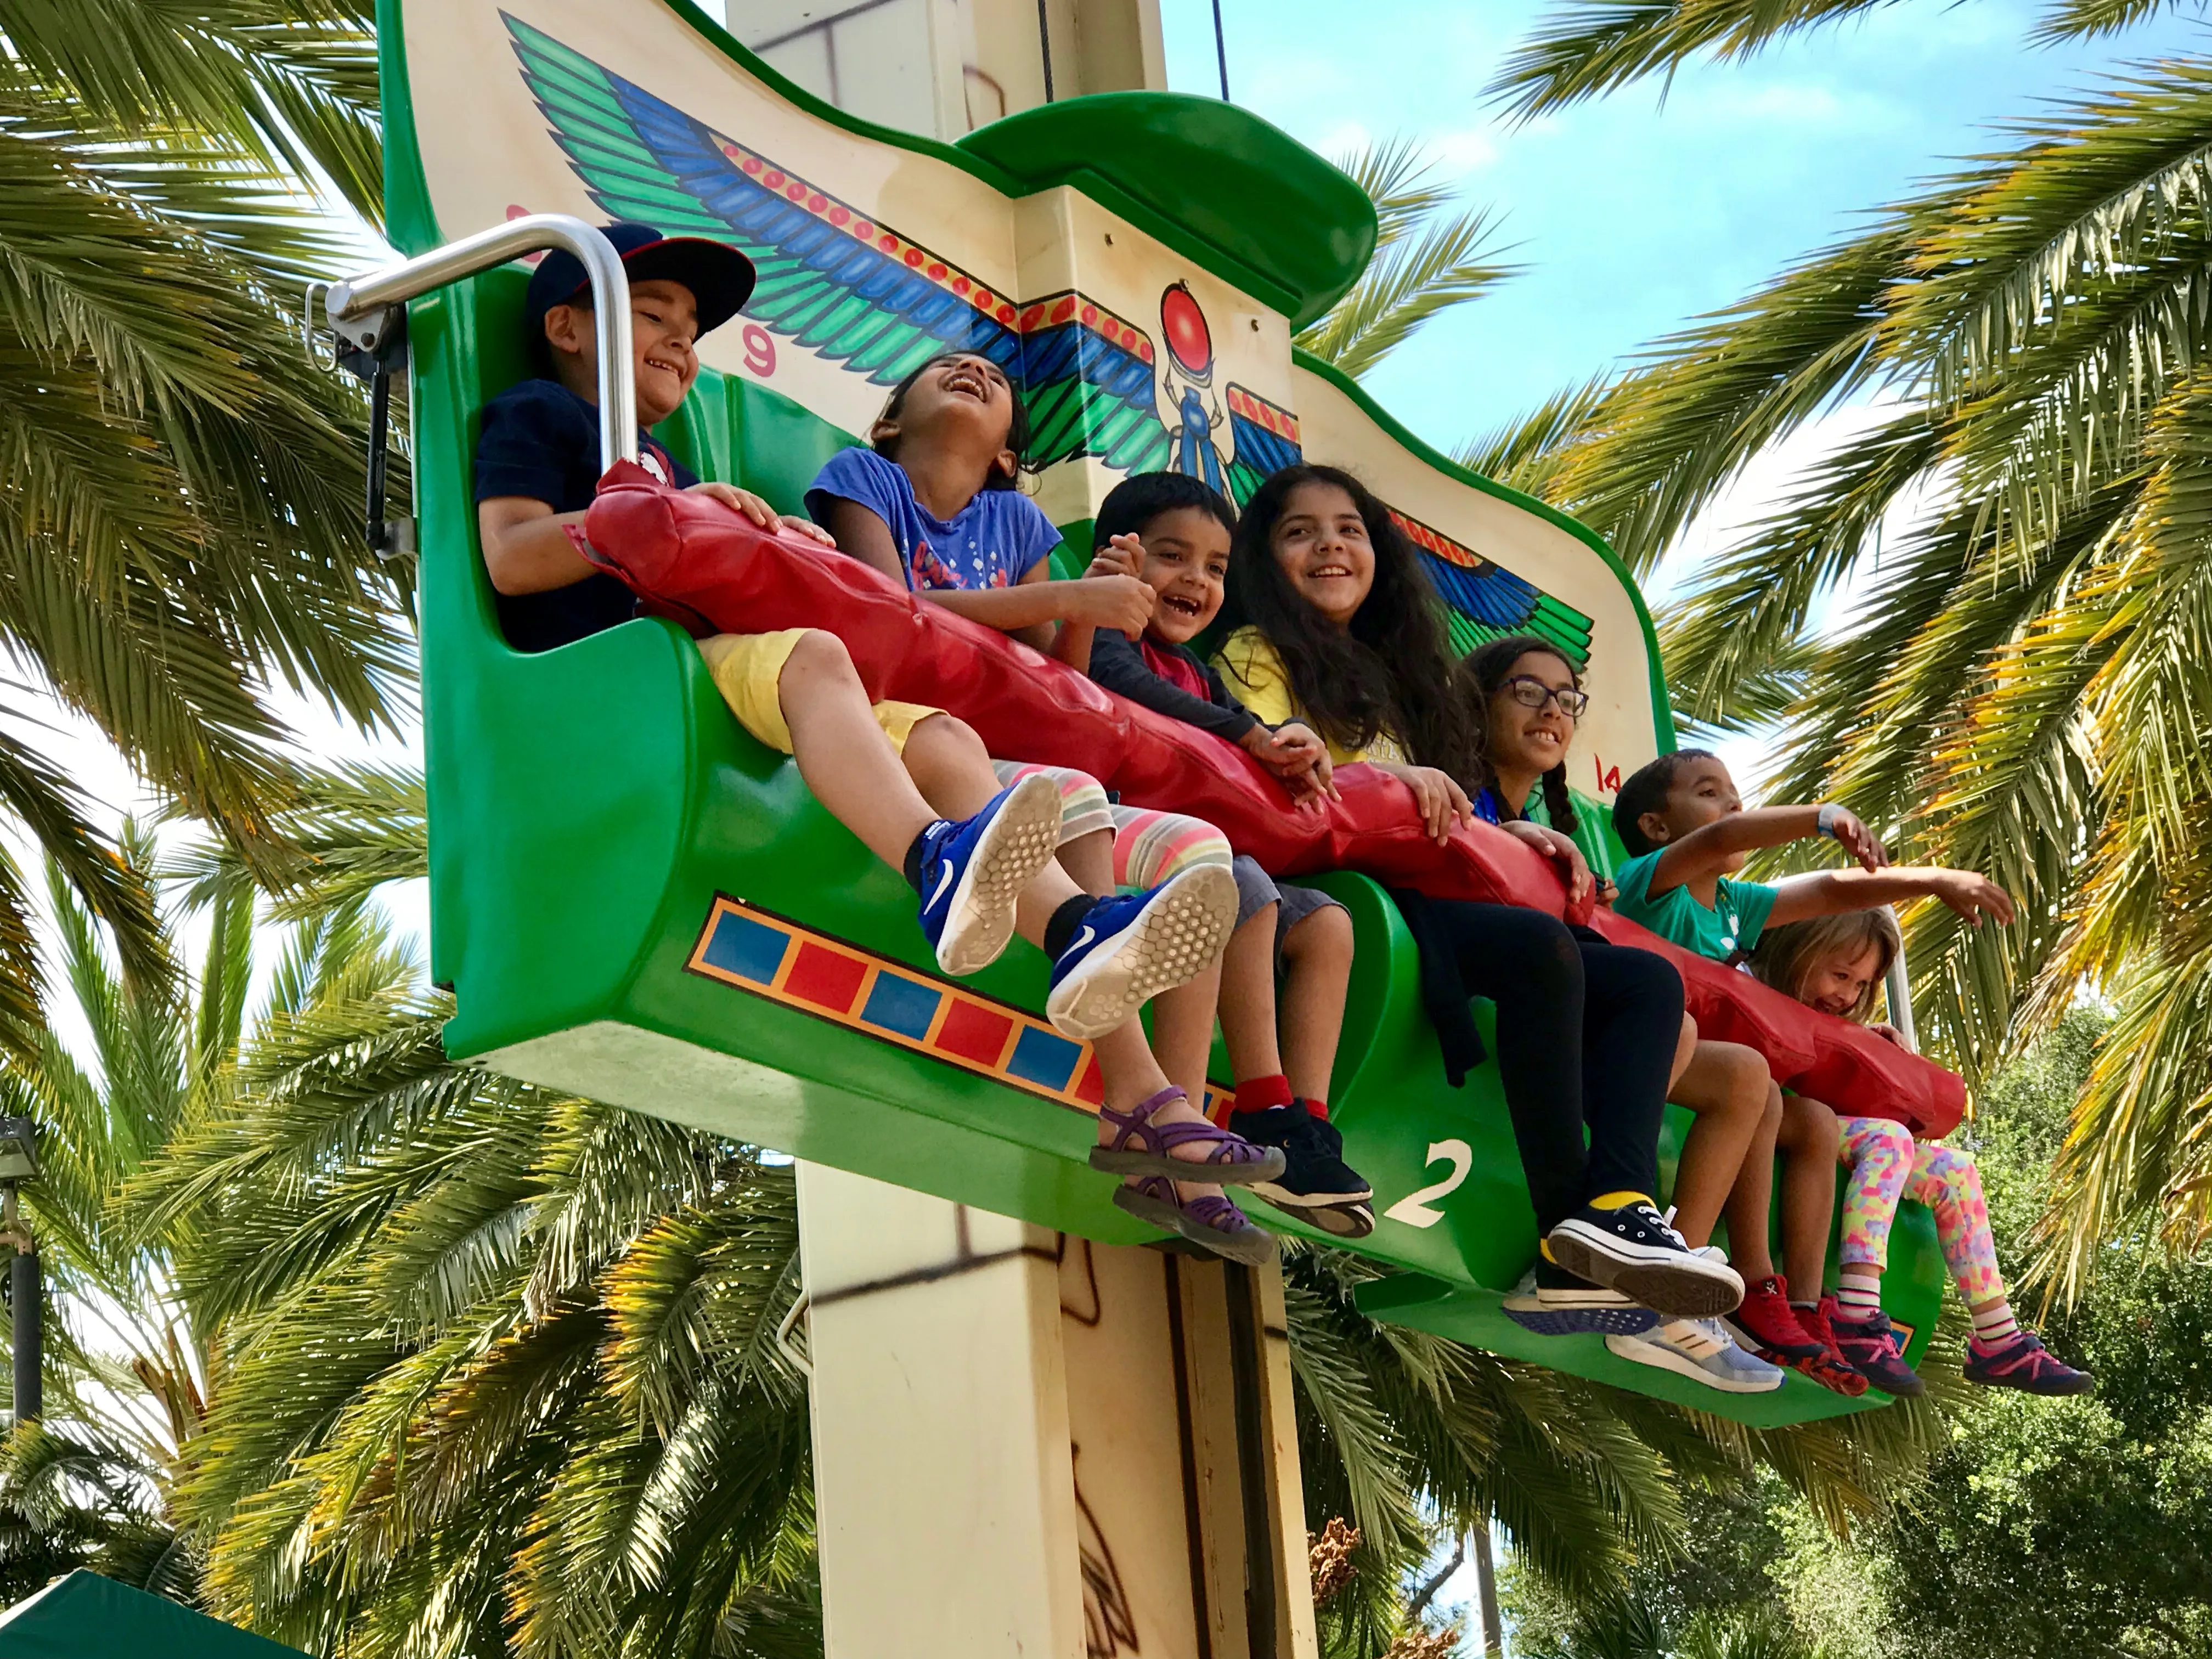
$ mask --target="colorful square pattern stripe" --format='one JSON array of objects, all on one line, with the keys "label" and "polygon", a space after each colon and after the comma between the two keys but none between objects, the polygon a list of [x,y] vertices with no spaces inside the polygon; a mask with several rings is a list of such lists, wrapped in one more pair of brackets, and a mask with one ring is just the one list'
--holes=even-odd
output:
[{"label": "colorful square pattern stripe", "polygon": [[[717,896],[686,966],[696,974],[1068,1107],[1095,1114],[1103,1097],[1102,1079],[1091,1047],[1062,1036],[1040,1018],[726,896]],[[1209,1084],[1209,1110],[1229,1092]]]}]

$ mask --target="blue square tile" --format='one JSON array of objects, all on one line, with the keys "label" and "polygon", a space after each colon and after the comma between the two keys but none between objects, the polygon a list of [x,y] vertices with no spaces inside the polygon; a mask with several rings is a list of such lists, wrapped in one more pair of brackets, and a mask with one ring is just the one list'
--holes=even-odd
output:
[{"label": "blue square tile", "polygon": [[879,971],[860,1016],[865,1022],[919,1041],[925,1039],[945,994],[938,988],[888,971]]},{"label": "blue square tile", "polygon": [[1024,1030],[1007,1064],[1007,1070],[1015,1075],[1056,1091],[1069,1086],[1083,1054],[1081,1045],[1043,1029],[1030,1026]]},{"label": "blue square tile", "polygon": [[788,935],[733,910],[721,913],[708,938],[702,958],[708,966],[764,985],[771,983],[789,945]]}]

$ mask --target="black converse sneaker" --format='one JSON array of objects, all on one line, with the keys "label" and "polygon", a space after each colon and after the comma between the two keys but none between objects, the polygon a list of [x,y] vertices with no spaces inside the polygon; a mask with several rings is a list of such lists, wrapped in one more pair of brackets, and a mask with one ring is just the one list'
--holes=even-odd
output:
[{"label": "black converse sneaker", "polygon": [[1741,1303],[1745,1291],[1741,1278],[1723,1261],[1692,1250],[1647,1201],[1639,1200],[1607,1210],[1588,1206],[1553,1229],[1545,1243],[1558,1264],[1584,1279],[1617,1291],[1670,1318],[1711,1318],[1733,1311]]},{"label": "black converse sneaker", "polygon": [[1342,1161],[1342,1138],[1334,1123],[1313,1117],[1302,1100],[1286,1105],[1231,1115],[1230,1130],[1253,1144],[1279,1148],[1285,1155],[1285,1169],[1279,1177],[1252,1183],[1249,1190],[1302,1220],[1340,1237],[1360,1237],[1373,1231],[1370,1185]]},{"label": "black converse sneaker", "polygon": [[1540,1256],[1534,1267],[1504,1300],[1503,1310],[1509,1317],[1533,1332],[1545,1335],[1597,1334],[1627,1337],[1651,1330],[1659,1322],[1659,1316],[1620,1292],[1592,1283]]}]

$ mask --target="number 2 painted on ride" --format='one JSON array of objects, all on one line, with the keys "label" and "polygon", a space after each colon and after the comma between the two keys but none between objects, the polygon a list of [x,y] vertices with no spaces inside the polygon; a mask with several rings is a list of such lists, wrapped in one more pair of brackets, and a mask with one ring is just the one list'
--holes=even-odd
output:
[{"label": "number 2 painted on ride", "polygon": [[1417,1190],[1384,1212],[1385,1217],[1418,1228],[1428,1228],[1444,1218],[1442,1212],[1431,1206],[1431,1200],[1440,1200],[1461,1187],[1471,1171],[1474,1158],[1471,1147],[1465,1141],[1455,1139],[1430,1144],[1425,1162],[1428,1165],[1449,1159],[1453,1170],[1443,1180]]}]

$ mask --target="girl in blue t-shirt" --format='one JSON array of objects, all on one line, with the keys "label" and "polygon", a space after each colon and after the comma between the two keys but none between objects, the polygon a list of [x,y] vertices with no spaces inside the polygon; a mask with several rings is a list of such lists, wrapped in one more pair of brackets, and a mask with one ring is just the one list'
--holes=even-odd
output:
[{"label": "girl in blue t-shirt", "polygon": [[1030,438],[1027,410],[1001,368],[983,355],[948,353],[924,363],[898,384],[868,434],[872,448],[843,450],[825,465],[806,495],[809,515],[830,532],[841,550],[898,579],[917,594],[1085,668],[1092,631],[1103,627],[1138,635],[1151,620],[1154,595],[1133,573],[1108,560],[1082,579],[1054,580],[1048,556],[1061,539],[1048,517],[1018,488]]},{"label": "girl in blue t-shirt", "polygon": [[[1049,518],[1018,489],[1030,436],[1026,410],[1002,369],[983,355],[954,351],[927,361],[897,384],[869,434],[872,449],[844,449],[823,466],[805,497],[810,516],[830,532],[841,550],[875,567],[918,595],[1085,668],[1094,628],[1140,633],[1150,622],[1155,598],[1126,553],[1096,561],[1085,579],[1054,580],[1048,556],[1062,539]],[[1272,1260],[1273,1246],[1209,1181],[1210,1160],[1253,1155],[1242,1141],[1215,1130],[1180,1087],[1169,1086],[1127,1112],[1103,1107],[1093,1167],[1130,1176],[1114,1200],[1125,1211],[1236,1260]],[[1212,825],[1173,814],[1116,808],[1087,773],[996,761],[998,779],[1009,787],[1030,773],[1049,775],[1063,797],[1059,862],[1077,885],[1091,896],[1203,878],[1232,885],[1229,844]],[[1099,1040],[1100,1053],[1127,1065],[1145,1060],[1143,1031],[1134,1020]],[[1193,1179],[1169,1179],[1158,1147],[1178,1148]],[[1161,994],[1186,1000],[1210,999],[1212,980]]]}]

